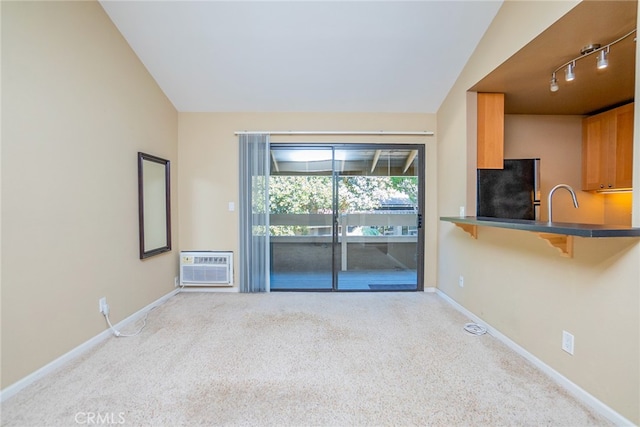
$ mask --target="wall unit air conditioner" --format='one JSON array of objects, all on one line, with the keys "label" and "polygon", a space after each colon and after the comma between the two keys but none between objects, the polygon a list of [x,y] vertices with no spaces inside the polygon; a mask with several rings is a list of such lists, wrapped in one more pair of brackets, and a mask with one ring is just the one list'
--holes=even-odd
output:
[{"label": "wall unit air conditioner", "polygon": [[220,251],[182,251],[180,258],[180,286],[233,286],[233,253]]}]

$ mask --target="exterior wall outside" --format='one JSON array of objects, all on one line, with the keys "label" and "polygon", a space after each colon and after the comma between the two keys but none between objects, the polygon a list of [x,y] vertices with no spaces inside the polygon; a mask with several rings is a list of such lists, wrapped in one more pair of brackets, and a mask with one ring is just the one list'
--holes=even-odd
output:
[{"label": "exterior wall outside", "polygon": [[[240,131],[276,131],[289,130],[312,131],[435,131],[435,115],[424,114],[328,113],[180,113],[179,118],[179,190],[181,250],[230,250],[238,253],[238,211],[228,211],[229,202],[238,203],[238,138],[233,132]],[[373,143],[412,143],[425,144],[427,169],[426,177],[425,248],[425,287],[435,286],[436,276],[436,241],[437,219],[435,207],[436,199],[436,137],[346,136],[274,136],[271,142],[314,142]]]},{"label": "exterior wall outside", "polygon": [[[138,252],[137,152],[142,151],[172,160],[172,192],[177,192],[177,113],[97,2],[2,2],[2,384],[3,389],[106,330],[106,322],[98,310],[98,299],[105,296],[110,305],[112,322],[117,323],[174,289],[173,279],[177,272],[177,250],[141,261]],[[173,230],[177,230],[177,199],[172,206]]]},{"label": "exterior wall outside", "polygon": [[[548,365],[635,424],[640,423],[640,414],[638,406],[640,382],[639,359],[640,319],[639,315],[640,243],[637,239],[576,239],[574,258],[565,258],[531,233],[482,227],[475,241],[450,223],[439,222],[438,285],[439,289]],[[474,159],[467,157],[475,143],[469,124],[475,120],[467,115],[474,109],[467,104],[469,88],[573,7],[575,2],[526,2],[505,2],[438,112],[438,210],[440,216],[454,216],[475,191],[467,174],[475,172]],[[572,137],[558,152],[561,162],[550,158],[552,147],[546,147],[542,154],[563,170],[547,170],[546,190],[543,183],[543,201],[551,184],[561,180],[570,180],[579,187],[579,177],[574,170],[581,160],[565,154],[575,149],[576,138]],[[597,196],[584,196],[585,205],[594,208],[580,214],[594,219],[603,218],[605,208]],[[526,135],[532,119],[517,118],[506,126],[512,133]],[[575,352],[572,356],[560,349],[563,329],[575,335]],[[554,206],[554,218],[575,219],[575,212],[560,209],[561,199]],[[569,118],[536,118],[546,127],[556,127]],[[520,154],[535,155],[542,147],[514,147]],[[638,225],[637,203],[640,187],[636,184],[634,192],[634,224]],[[636,170],[640,169],[637,154],[640,150],[637,133],[635,139]],[[560,131],[571,135],[571,124],[565,123]],[[459,275],[465,276],[465,288],[458,287]]]}]

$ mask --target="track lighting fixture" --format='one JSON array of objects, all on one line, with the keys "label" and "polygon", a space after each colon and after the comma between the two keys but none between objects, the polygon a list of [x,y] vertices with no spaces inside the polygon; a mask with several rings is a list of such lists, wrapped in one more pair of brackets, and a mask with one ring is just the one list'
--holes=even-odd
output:
[{"label": "track lighting fixture", "polygon": [[556,92],[559,88],[556,77],[556,73],[554,72],[552,75],[552,77],[550,83],[550,89],[552,92]]},{"label": "track lighting fixture", "polygon": [[568,64],[565,70],[565,80],[568,81],[573,81],[575,78],[574,68],[575,66],[575,62],[572,62]]},{"label": "track lighting fixture", "polygon": [[604,46],[596,44],[587,45],[581,49],[581,55],[565,63],[554,70],[550,82],[550,91],[555,92],[559,90],[556,74],[558,72],[564,68],[565,74],[565,79],[567,82],[575,80],[575,70],[576,62],[593,54],[597,54],[597,61],[596,63],[597,69],[605,69],[608,65],[608,55],[611,46],[625,39],[636,32],[636,29],[633,30],[616,40]]},{"label": "track lighting fixture", "polygon": [[597,62],[597,68],[599,69],[603,69],[607,67],[608,65],[608,53],[609,47],[607,46],[606,48],[602,50],[598,53]]}]

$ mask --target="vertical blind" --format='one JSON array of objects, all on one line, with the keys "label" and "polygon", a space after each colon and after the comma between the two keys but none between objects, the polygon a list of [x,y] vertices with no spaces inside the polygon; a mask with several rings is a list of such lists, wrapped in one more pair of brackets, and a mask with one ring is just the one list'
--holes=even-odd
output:
[{"label": "vertical blind", "polygon": [[269,153],[269,134],[240,134],[239,138],[240,178],[240,198],[239,203],[240,225],[240,243],[239,264],[240,292],[269,292],[269,237],[268,204],[268,189],[270,158]]}]

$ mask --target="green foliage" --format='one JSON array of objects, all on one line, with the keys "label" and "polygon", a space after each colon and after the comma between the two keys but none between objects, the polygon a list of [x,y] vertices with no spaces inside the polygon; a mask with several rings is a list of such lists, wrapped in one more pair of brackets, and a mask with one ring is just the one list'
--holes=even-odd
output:
[{"label": "green foliage", "polygon": [[394,189],[400,193],[407,195],[413,204],[417,204],[418,198],[418,177],[390,177],[390,186]]},{"label": "green foliage", "polygon": [[389,197],[389,178],[382,177],[350,176],[341,178],[339,182],[338,192],[339,208],[341,212],[365,212],[374,210],[381,207],[381,202]]},{"label": "green foliage", "polygon": [[[274,175],[269,178],[269,209],[271,214],[332,214],[332,176],[284,176]],[[339,179],[338,186],[338,208],[341,213],[348,212],[370,212],[381,208],[384,202],[393,199],[406,199],[415,206],[418,198],[417,189],[417,177],[344,176]],[[290,235],[308,235],[309,229],[304,226],[270,226],[271,235],[283,236]],[[372,230],[363,230],[363,233],[372,233],[378,231]]]},{"label": "green foliage", "polygon": [[270,213],[275,214],[283,213],[296,214],[332,213],[332,188],[330,176],[270,176],[269,197]]},{"label": "green foliage", "polygon": [[[271,213],[307,214],[326,213],[332,213],[332,189],[331,176],[271,176],[270,181],[269,193],[270,201],[269,205]],[[383,177],[349,176],[340,178],[338,191],[339,195],[339,210],[345,212],[367,212],[380,208],[383,201],[396,197],[408,197],[413,204],[417,203],[417,177]]]}]

